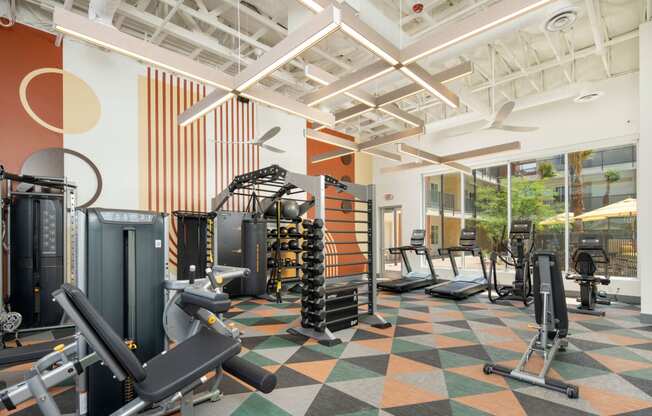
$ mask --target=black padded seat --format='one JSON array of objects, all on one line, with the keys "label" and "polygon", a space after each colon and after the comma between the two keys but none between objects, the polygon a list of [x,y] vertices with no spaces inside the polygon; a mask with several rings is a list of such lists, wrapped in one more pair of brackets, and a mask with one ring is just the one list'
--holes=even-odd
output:
[{"label": "black padded seat", "polygon": [[227,312],[231,305],[228,295],[219,293],[213,293],[209,298],[205,295],[200,295],[188,290],[181,293],[180,302],[200,307],[210,311],[216,314]]},{"label": "black padded seat", "polygon": [[238,354],[241,348],[240,343],[232,338],[219,334],[204,327],[195,335],[179,344],[174,348],[151,359],[144,368],[146,372],[146,378],[134,386],[139,397],[148,402],[156,402],[162,400],[183,389],[207,373],[220,367],[223,362]]}]

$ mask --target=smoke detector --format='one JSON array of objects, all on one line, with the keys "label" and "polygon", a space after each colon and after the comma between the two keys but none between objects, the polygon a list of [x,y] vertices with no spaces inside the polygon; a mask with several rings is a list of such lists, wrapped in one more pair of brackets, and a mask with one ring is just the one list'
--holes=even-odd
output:
[{"label": "smoke detector", "polygon": [[574,98],[574,102],[577,103],[585,103],[594,101],[598,99],[604,95],[604,92],[599,90],[591,90],[589,91],[585,91],[581,92],[578,96]]},{"label": "smoke detector", "polygon": [[549,16],[547,20],[545,21],[543,26],[546,31],[551,32],[558,32],[567,30],[578,20],[580,8],[572,6],[567,6],[559,9],[555,9]]}]

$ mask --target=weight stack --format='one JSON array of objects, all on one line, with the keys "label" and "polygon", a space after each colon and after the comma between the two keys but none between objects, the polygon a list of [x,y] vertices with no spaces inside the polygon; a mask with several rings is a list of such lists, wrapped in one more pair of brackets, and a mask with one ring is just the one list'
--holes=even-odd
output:
[{"label": "weight stack", "polygon": [[333,332],[358,325],[358,292],[357,288],[338,287],[326,288],[326,300],[325,304],[326,310],[326,325],[329,330]]}]

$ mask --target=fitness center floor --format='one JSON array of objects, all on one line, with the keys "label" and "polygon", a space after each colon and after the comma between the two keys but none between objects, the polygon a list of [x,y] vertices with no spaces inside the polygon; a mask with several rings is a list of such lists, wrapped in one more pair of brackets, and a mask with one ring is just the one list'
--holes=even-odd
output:
[{"label": "fitness center floor", "polygon": [[[607,317],[568,314],[571,321],[568,351],[557,354],[550,375],[580,385],[580,399],[572,400],[561,394],[494,375],[483,375],[482,365],[488,361],[514,366],[535,331],[527,326],[533,322],[530,310],[512,306],[489,304],[485,294],[457,302],[430,297],[418,292],[400,294],[382,293],[380,297],[381,312],[394,326],[381,331],[363,324],[355,328],[338,332],[344,343],[338,346],[325,347],[305,338],[287,334],[285,330],[295,324],[300,308],[287,297],[288,303],[273,304],[263,300],[236,300],[228,316],[245,331],[242,356],[278,374],[278,388],[269,395],[260,394],[226,376],[223,385],[224,396],[221,402],[199,406],[197,415],[311,415],[315,416],[436,415],[652,415],[652,327],[640,323],[638,308],[621,305],[606,306]],[[72,390],[63,387],[57,398],[65,412],[72,410]],[[0,380],[15,380],[28,365],[0,370]],[[21,415],[39,414],[31,409],[23,409],[8,414]],[[535,359],[530,370],[541,361]]]}]

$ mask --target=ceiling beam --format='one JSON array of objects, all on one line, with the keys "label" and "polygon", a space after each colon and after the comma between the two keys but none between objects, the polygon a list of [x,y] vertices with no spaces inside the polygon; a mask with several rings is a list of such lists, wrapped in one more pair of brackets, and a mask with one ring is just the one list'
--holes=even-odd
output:
[{"label": "ceiling beam", "polygon": [[487,30],[494,28],[503,23],[530,12],[551,2],[553,0],[504,0],[458,22],[451,22],[438,28],[437,32],[431,34],[408,46],[401,51],[401,62],[405,64],[413,63],[426,56],[461,42]]},{"label": "ceiling beam", "polygon": [[358,146],[355,142],[329,134],[319,131],[311,129],[306,129],[306,137],[313,140],[328,144],[334,145],[354,152],[358,150]]},{"label": "ceiling beam", "polygon": [[187,57],[126,34],[112,27],[94,22],[71,11],[66,10],[61,7],[55,7],[53,15],[53,22],[56,30],[122,54],[177,73],[229,92],[233,87],[233,78],[218,70],[202,64]]}]

